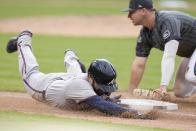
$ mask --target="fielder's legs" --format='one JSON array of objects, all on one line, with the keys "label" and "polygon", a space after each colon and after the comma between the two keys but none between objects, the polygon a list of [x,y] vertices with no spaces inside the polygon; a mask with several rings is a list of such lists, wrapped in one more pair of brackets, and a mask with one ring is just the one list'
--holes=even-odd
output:
[{"label": "fielder's legs", "polygon": [[196,84],[196,71],[195,73],[196,67],[195,68],[196,64],[196,48],[195,51],[194,51],[192,56],[191,57],[189,62],[187,71],[185,75],[186,80],[187,80],[192,83],[195,84]]},{"label": "fielder's legs", "polygon": [[185,76],[188,66],[189,65],[191,60],[187,58],[184,58],[181,63],[178,69],[176,76],[176,78],[174,86],[174,92],[177,97],[186,97],[190,96],[195,93],[196,93],[196,84],[193,83],[187,80],[186,80]]}]

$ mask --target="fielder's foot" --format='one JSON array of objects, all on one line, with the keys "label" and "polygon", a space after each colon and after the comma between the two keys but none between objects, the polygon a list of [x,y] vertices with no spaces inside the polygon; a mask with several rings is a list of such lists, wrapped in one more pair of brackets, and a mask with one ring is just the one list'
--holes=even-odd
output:
[{"label": "fielder's foot", "polygon": [[86,69],[85,65],[81,62],[77,56],[77,55],[73,50],[69,49],[68,48],[65,52],[65,56],[67,52],[68,53],[73,53],[77,58],[77,60],[83,73],[86,73]]},{"label": "fielder's foot", "polygon": [[31,31],[27,30],[25,30],[21,32],[18,36],[14,37],[13,37],[8,41],[7,45],[6,50],[8,53],[12,53],[18,50],[17,49],[18,38],[22,36],[27,35],[31,37],[32,37],[33,33],[32,35]]}]

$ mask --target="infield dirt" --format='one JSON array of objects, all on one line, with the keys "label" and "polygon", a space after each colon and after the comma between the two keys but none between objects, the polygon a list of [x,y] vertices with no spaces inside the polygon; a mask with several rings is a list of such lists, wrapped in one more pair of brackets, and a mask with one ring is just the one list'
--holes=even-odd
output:
[{"label": "infield dirt", "polygon": [[140,27],[134,27],[129,19],[125,16],[116,16],[114,15],[112,16],[60,16],[38,17],[20,18],[10,19],[6,19],[0,20],[0,32],[4,33],[17,32],[17,33],[25,29],[30,29],[36,34],[58,35],[67,36],[75,36],[96,37],[135,37],[138,35]]},{"label": "infield dirt", "polygon": [[[189,131],[195,131],[196,127],[196,103],[194,102],[192,103],[188,101],[188,103],[185,98],[182,102],[178,102],[179,109],[180,110],[172,112],[164,111],[159,112],[159,118],[156,120],[150,120],[128,119],[109,116],[106,116],[105,114],[98,112],[94,110],[90,111],[76,111],[64,110],[49,106],[49,105],[36,101],[30,97],[27,93],[18,93],[4,92],[0,92],[0,110],[5,111],[14,111],[31,113],[38,114],[42,114],[55,116],[69,118],[81,119],[97,121],[126,124],[133,125],[137,125],[149,127],[156,127],[169,129],[173,129]],[[125,92],[117,92],[116,95],[121,94],[123,95],[123,98],[130,98],[130,96]]]}]

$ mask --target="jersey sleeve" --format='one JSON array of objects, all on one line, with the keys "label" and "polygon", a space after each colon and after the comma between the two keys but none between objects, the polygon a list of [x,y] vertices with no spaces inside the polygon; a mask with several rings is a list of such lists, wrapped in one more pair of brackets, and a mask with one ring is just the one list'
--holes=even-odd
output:
[{"label": "jersey sleeve", "polygon": [[[123,113],[123,112],[127,112],[130,110],[122,108],[121,106],[115,103],[113,103],[109,101],[104,100],[104,99],[99,96],[93,96],[91,97],[90,97],[84,101],[89,105],[89,106],[95,109],[96,109],[101,112],[112,115],[116,115],[117,116]],[[138,112],[137,111],[133,112],[133,113],[137,114]]]},{"label": "jersey sleeve", "polygon": [[170,41],[171,40],[178,40],[176,41],[180,40],[181,36],[180,30],[181,26],[181,25],[180,21],[175,18],[171,17],[167,18],[162,24],[161,29],[161,35],[164,41],[164,43],[166,43]]},{"label": "jersey sleeve", "polygon": [[152,47],[148,42],[147,38],[145,36],[145,32],[143,28],[140,32],[140,34],[137,39],[136,52],[136,56],[141,57],[148,57],[148,56],[150,53]]},{"label": "jersey sleeve", "polygon": [[96,94],[93,89],[93,88],[89,82],[85,80],[81,79],[72,79],[74,80],[70,80],[68,85],[69,85],[66,89],[65,93],[66,99],[70,99],[76,101],[74,102],[78,103],[92,96],[96,95]]}]

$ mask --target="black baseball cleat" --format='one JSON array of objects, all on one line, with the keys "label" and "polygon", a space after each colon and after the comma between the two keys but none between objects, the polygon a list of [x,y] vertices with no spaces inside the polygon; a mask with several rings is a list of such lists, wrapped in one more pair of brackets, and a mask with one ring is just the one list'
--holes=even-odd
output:
[{"label": "black baseball cleat", "polygon": [[17,51],[17,39],[18,41],[17,37],[13,37],[8,41],[7,45],[6,50],[8,53],[12,53],[16,51]]},{"label": "black baseball cleat", "polygon": [[17,51],[17,44],[18,38],[24,35],[29,35],[31,38],[33,34],[30,32],[32,31],[26,30],[22,31],[17,37],[13,37],[8,41],[7,45],[6,50],[8,53],[12,53],[16,51]]},{"label": "black baseball cleat", "polygon": [[84,64],[83,64],[79,59],[78,62],[80,66],[83,73],[86,73],[86,68]]}]

